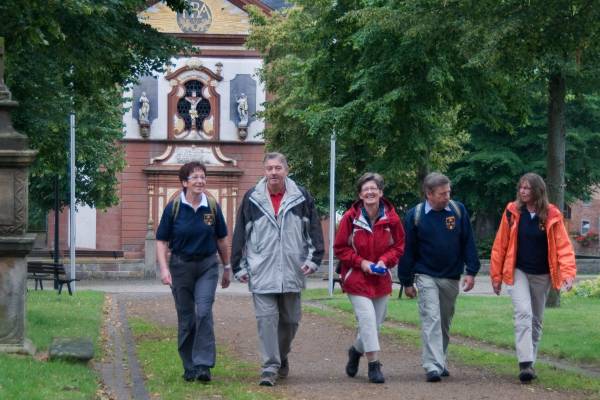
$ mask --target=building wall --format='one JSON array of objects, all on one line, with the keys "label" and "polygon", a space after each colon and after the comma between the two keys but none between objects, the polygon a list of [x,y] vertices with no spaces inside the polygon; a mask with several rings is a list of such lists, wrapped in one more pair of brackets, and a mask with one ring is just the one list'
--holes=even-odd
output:
[{"label": "building wall", "polygon": [[[571,205],[571,218],[568,224],[568,230],[572,237],[584,234],[586,230],[598,234],[600,231],[600,189],[593,194],[593,196],[589,202],[584,202],[580,200]],[[577,254],[588,255],[600,255],[599,244],[597,241],[587,246],[583,246],[575,240],[573,240],[574,246]]]}]

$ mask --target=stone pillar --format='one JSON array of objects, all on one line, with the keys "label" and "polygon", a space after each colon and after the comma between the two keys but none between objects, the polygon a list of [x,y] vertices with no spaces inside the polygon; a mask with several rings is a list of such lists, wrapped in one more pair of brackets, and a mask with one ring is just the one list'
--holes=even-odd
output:
[{"label": "stone pillar", "polygon": [[0,188],[0,257],[0,352],[10,352],[33,353],[34,349],[30,341],[25,338],[25,312],[27,267],[25,258],[33,246],[35,235],[27,233],[28,205],[28,168],[33,161],[37,152],[28,149],[27,137],[15,131],[13,127],[10,114],[11,110],[18,106],[17,102],[12,100],[10,91],[4,83],[4,39],[0,37]]},{"label": "stone pillar", "polygon": [[156,240],[153,227],[153,222],[151,218],[147,225],[147,234],[145,240],[145,261],[144,278],[154,278],[158,276],[157,267],[156,244]]}]

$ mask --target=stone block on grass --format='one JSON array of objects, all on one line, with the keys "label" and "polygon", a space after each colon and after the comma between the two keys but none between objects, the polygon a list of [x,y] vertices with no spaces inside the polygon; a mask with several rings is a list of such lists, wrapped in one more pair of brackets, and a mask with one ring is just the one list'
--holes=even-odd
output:
[{"label": "stone block on grass", "polygon": [[49,360],[62,360],[76,362],[86,362],[90,360],[94,357],[94,348],[92,340],[86,337],[54,337],[49,349]]}]

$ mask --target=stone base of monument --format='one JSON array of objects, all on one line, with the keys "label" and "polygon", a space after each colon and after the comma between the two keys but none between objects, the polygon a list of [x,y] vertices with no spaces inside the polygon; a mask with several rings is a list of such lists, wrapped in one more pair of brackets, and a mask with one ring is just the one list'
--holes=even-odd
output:
[{"label": "stone base of monument", "polygon": [[0,344],[0,353],[8,353],[24,355],[31,355],[31,356],[35,355],[36,351],[35,345],[28,339],[25,339],[22,344]]},{"label": "stone base of monument", "polygon": [[49,360],[61,360],[79,362],[86,362],[90,360],[94,357],[94,348],[92,340],[90,338],[82,337],[54,337],[49,348]]}]

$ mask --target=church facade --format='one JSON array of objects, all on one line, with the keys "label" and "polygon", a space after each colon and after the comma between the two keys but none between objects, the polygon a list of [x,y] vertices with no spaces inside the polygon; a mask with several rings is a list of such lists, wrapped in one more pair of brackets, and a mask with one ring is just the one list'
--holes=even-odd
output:
[{"label": "church facade", "polygon": [[[148,2],[148,7],[138,16],[159,31],[191,42],[195,51],[188,56],[174,55],[166,71],[145,77],[124,93],[127,103],[123,118],[124,134],[121,144],[125,151],[127,167],[120,175],[119,193],[120,204],[104,211],[83,207],[78,210],[76,226],[77,249],[120,258],[134,260],[144,260],[147,240],[152,238],[166,205],[181,189],[177,174],[181,165],[189,161],[201,161],[207,166],[207,189],[221,205],[231,232],[234,226],[237,209],[243,195],[263,175],[264,142],[261,135],[266,123],[255,116],[268,96],[256,73],[263,65],[259,52],[244,47],[250,28],[247,7],[253,5],[268,14],[285,5],[280,1],[234,0],[191,0],[191,11],[176,14],[162,2]],[[68,217],[61,216],[61,232],[68,232]],[[61,234],[61,248],[66,250],[68,234]],[[52,248],[52,226],[48,233],[48,247]]]}]

